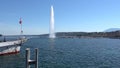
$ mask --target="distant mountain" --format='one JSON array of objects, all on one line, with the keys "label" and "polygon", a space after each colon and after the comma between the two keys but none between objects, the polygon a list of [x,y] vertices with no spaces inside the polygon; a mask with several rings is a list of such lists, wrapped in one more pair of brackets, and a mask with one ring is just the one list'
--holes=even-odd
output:
[{"label": "distant mountain", "polygon": [[0,34],[1,37],[3,35],[1,34]]},{"label": "distant mountain", "polygon": [[110,28],[108,29],[103,32],[108,32],[119,31],[120,29],[120,28]]}]

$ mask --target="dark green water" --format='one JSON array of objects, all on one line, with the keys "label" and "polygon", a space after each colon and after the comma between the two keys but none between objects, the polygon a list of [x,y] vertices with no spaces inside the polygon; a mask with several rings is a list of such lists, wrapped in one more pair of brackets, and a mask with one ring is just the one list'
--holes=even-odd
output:
[{"label": "dark green water", "polygon": [[[30,48],[31,50],[31,59],[34,59],[34,48],[39,48],[39,68],[120,68],[120,39],[115,39],[97,38],[80,38],[82,39],[74,38],[75,39],[69,38],[58,38],[54,39],[44,38],[34,38],[30,39],[25,43],[22,45],[21,52],[19,54],[13,55],[4,56],[0,56],[0,68],[25,68],[25,50],[26,48]],[[34,68],[33,64],[31,67],[32,68]]]}]

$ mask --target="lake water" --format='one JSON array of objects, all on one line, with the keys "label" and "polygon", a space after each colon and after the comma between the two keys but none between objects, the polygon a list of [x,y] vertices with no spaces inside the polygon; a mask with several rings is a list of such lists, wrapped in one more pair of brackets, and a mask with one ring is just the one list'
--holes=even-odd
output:
[{"label": "lake water", "polygon": [[[116,39],[98,38],[58,38],[54,39],[44,38],[32,38],[27,41],[27,42],[23,44],[21,48],[21,52],[19,54],[13,55],[4,56],[0,56],[0,68],[25,68],[25,50],[26,48],[30,48],[31,50],[31,59],[34,59],[34,54],[35,50],[33,49],[38,48],[39,48],[39,68],[119,68],[120,66],[120,39]],[[34,65],[32,65],[31,68],[34,68]]]}]

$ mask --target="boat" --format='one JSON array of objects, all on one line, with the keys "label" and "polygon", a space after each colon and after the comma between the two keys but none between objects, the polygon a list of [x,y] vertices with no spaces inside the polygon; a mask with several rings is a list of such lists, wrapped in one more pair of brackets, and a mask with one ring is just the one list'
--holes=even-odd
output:
[{"label": "boat", "polygon": [[18,40],[10,41],[6,41],[4,37],[4,42],[0,42],[0,56],[3,55],[15,54],[20,52],[21,45],[25,42],[27,41],[27,37],[26,39],[22,34],[23,34],[22,28],[22,24],[21,17],[19,22],[21,25],[21,34],[19,39]]},{"label": "boat", "polygon": [[16,40],[15,41],[11,41],[1,42],[0,45],[0,56],[3,55],[15,54],[20,52],[21,45],[28,40],[25,38],[22,39]]}]

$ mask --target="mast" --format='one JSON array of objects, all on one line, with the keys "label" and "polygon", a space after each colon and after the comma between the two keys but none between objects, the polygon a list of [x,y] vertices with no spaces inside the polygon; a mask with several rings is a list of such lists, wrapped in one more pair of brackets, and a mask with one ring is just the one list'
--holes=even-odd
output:
[{"label": "mast", "polygon": [[20,35],[23,35],[22,25],[22,21],[21,17],[19,23],[21,26],[21,30]]}]

